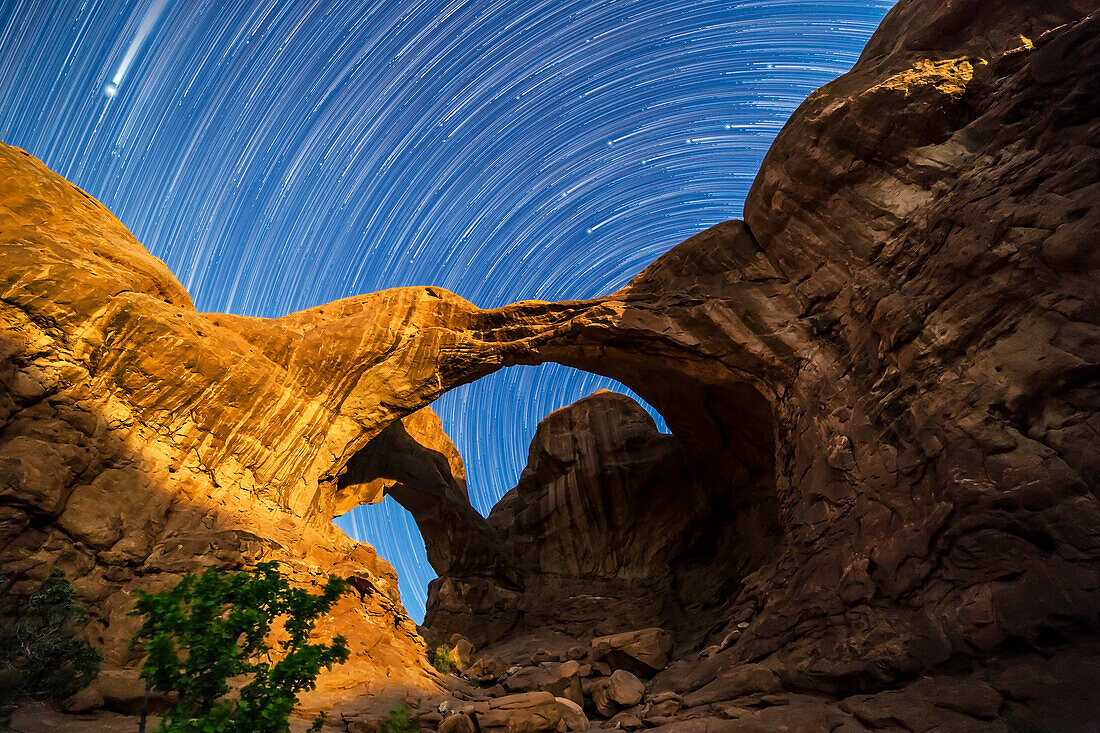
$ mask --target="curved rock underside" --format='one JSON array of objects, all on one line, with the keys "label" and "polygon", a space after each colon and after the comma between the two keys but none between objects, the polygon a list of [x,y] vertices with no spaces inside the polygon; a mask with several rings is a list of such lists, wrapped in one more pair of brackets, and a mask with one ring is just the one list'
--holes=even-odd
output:
[{"label": "curved rock underside", "polygon": [[[972,725],[1010,709],[1067,729],[1098,716],[1096,638],[1100,592],[1100,249],[1095,245],[1100,218],[1100,21],[1093,1],[988,3],[903,0],[892,10],[852,71],[807,98],[774,143],[748,196],[745,220],[722,223],[678,245],[616,293],[585,302],[525,302],[485,311],[439,288],[403,288],[350,298],[272,320],[196,312],[180,284],[103,207],[20,150],[0,146],[0,380],[0,565],[38,577],[55,564],[67,570],[96,615],[88,633],[107,649],[107,671],[96,692],[116,708],[133,701],[131,589],[164,587],[188,570],[277,559],[304,585],[333,572],[352,578],[359,594],[342,605],[333,626],[355,640],[354,661],[324,679],[316,701],[395,689],[430,697],[441,683],[424,663],[424,643],[400,606],[393,569],[331,526],[331,516],[389,493],[415,514],[439,578],[431,587],[428,636],[463,632],[478,645],[516,646],[527,633],[559,634],[585,645],[595,635],[658,625],[673,633],[672,666],[649,683],[647,694],[675,694],[683,716],[765,726],[783,689],[788,712],[832,726]],[[505,366],[548,361],[606,375],[625,383],[661,412],[675,437],[659,434],[642,410],[622,397],[598,394],[551,416],[539,427],[525,475],[485,521],[469,506],[460,459],[425,406],[445,391]],[[728,702],[755,691],[755,709]]]}]

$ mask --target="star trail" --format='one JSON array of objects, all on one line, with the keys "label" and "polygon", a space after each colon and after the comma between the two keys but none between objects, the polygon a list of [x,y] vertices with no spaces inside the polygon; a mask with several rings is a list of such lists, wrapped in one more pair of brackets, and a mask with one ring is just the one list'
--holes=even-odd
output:
[{"label": "star trail", "polygon": [[[363,292],[405,285],[440,285],[485,308],[525,299],[580,299],[615,290],[670,247],[712,224],[741,215],[745,196],[766,150],[786,119],[809,93],[851,67],[892,0],[415,0],[306,2],[298,0],[145,0],[141,2],[6,0],[0,6],[0,139],[29,151],[107,205],[186,285],[199,309],[271,317]],[[626,389],[602,377],[549,365],[506,370],[447,394],[434,405],[466,461],[472,502],[484,514],[516,481],[538,420],[598,388]],[[408,513],[387,501],[337,520],[349,534],[372,543],[399,571],[404,602],[414,619],[422,619],[427,581],[434,577]]]}]

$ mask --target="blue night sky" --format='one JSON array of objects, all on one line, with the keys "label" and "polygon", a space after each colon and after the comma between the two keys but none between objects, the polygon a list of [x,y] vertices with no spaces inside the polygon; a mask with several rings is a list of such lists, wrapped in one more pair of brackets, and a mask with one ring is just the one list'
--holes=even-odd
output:
[{"label": "blue night sky", "polygon": [[[0,15],[0,140],[26,149],[104,203],[177,275],[201,310],[273,317],[346,296],[404,285],[440,285],[485,308],[523,299],[580,299],[613,291],[674,244],[715,223],[741,215],[743,202],[763,155],[786,119],[810,92],[849,69],[893,0],[332,0],[142,0],[138,2],[2,0]],[[434,405],[466,461],[473,504],[484,513],[516,482],[539,419],[598,388],[626,389],[604,378],[549,365],[506,370],[445,395]],[[350,534],[373,544],[399,571],[404,602],[414,619],[422,618],[426,584],[433,576],[414,523],[389,500],[337,520]]]}]

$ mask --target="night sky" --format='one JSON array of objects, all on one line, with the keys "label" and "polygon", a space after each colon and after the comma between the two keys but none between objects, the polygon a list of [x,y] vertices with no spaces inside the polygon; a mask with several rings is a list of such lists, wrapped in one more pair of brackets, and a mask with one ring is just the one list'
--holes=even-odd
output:
[{"label": "night sky", "polygon": [[[670,247],[712,224],[738,216],[761,159],[782,124],[810,92],[850,68],[893,0],[549,0],[419,1],[169,0],[60,2],[0,0],[0,140],[23,148],[103,202],[177,275],[201,310],[273,317],[350,295],[403,285],[440,285],[485,308],[525,299],[580,299],[613,291]],[[466,461],[473,504],[484,513],[516,481],[538,420],[598,388],[626,389],[602,377],[550,365],[508,369],[445,395],[434,406]],[[412,519],[389,500],[337,520],[350,534],[373,544],[399,570],[403,600],[414,619],[422,619],[426,582],[433,577]]]}]

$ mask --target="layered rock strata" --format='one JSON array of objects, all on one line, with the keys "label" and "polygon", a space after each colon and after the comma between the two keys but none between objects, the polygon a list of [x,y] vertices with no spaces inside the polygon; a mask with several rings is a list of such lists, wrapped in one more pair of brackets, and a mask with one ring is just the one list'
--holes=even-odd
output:
[{"label": "layered rock strata", "polygon": [[[325,394],[306,395],[291,376],[216,316],[197,314],[182,286],[103,207],[21,150],[0,145],[0,446],[0,573],[23,578],[16,591],[60,566],[94,616],[85,633],[104,654],[104,671],[82,703],[132,712],[140,705],[143,687],[136,678],[139,653],[128,644],[140,621],[131,615],[134,589],[161,590],[174,584],[183,574],[212,566],[233,569],[272,559],[300,586],[319,586],[331,572],[350,580],[354,589],[334,610],[323,631],[351,637],[353,660],[322,680],[324,700],[382,683],[432,691],[438,688],[425,663],[424,644],[400,603],[394,570],[367,545],[355,543],[314,510],[318,490],[315,478],[276,480],[283,462],[312,462],[326,450],[306,425],[327,420],[336,431],[342,423]],[[262,332],[264,321],[256,321],[251,336]]]},{"label": "layered rock strata", "polygon": [[[448,572],[436,565],[441,577],[430,584],[426,624],[442,640],[458,632],[480,646],[537,631],[555,630],[569,639],[587,642],[594,634],[655,626],[675,627],[686,644],[710,626],[740,589],[740,579],[754,566],[741,528],[747,519],[775,522],[774,503],[739,511],[744,495],[765,491],[756,484],[727,484],[700,467],[674,436],[659,433],[651,416],[628,396],[602,391],[550,415],[540,423],[530,447],[528,464],[515,487],[496,504],[487,520],[475,520],[473,527],[487,526],[494,539],[493,552],[480,551],[463,564],[463,572]],[[435,542],[428,522],[419,524],[429,545]],[[756,481],[770,481],[769,473]]]},{"label": "layered rock strata", "polygon": [[[772,656],[790,686],[826,692],[872,689],[944,664],[972,664],[1008,649],[1055,650],[1094,636],[1097,622],[1097,378],[1098,290],[1095,236],[1100,208],[1100,159],[1096,150],[1097,18],[1085,4],[1026,3],[996,17],[972,2],[939,7],[913,1],[897,5],[852,72],[811,95],[779,136],[749,195],[744,223],[723,224],[678,246],[619,292],[574,315],[537,353],[622,380],[658,408],[693,459],[736,490],[747,507],[774,507],[777,523],[749,521],[735,535],[758,567],[731,608],[760,609],[732,647],[723,643],[737,628],[733,621],[706,640],[728,664]],[[438,583],[464,596],[459,580],[445,578]]]},{"label": "layered rock strata", "polygon": [[[619,378],[660,409],[693,458],[750,496],[748,506],[775,505],[781,532],[737,533],[745,549],[760,548],[765,567],[749,575],[723,626],[702,642],[716,660],[703,665],[714,675],[725,666],[766,658],[787,687],[833,694],[876,689],[933,669],[988,665],[1008,670],[1014,652],[1091,649],[1097,625],[1097,377],[1098,289],[1095,235],[1100,214],[1097,98],[1098,19],[1087,4],[1026,3],[994,18],[973,2],[944,8],[914,2],[898,4],[851,73],[812,95],[791,120],[767,157],[746,204],[747,227],[729,222],[679,246],[601,306],[621,309],[613,319],[571,318],[583,356],[555,344],[538,349],[562,362]],[[446,630],[461,629],[462,600],[484,590],[466,579],[436,581],[436,620]],[[1016,702],[1052,709],[1043,694],[1008,691],[1001,674],[999,691]],[[1088,695],[1068,701],[1062,724],[1098,702]],[[520,512],[558,495],[547,476],[540,495],[520,504]],[[1068,689],[1080,677],[1057,665]],[[555,531],[552,519],[525,536]],[[776,450],[753,439],[774,434]],[[507,499],[493,514],[514,512]],[[657,336],[641,349],[640,332]]]},{"label": "layered rock strata", "polygon": [[[112,670],[133,669],[134,656],[126,648],[130,588],[163,586],[188,569],[277,558],[304,584],[333,571],[354,578],[361,594],[341,611],[358,639],[353,679],[435,690],[419,638],[396,602],[392,569],[330,526],[332,514],[378,497],[379,481],[415,504],[434,558],[451,578],[481,577],[515,593],[537,569],[512,559],[501,536],[511,530],[467,512],[448,451],[426,461],[419,480],[371,457],[371,441],[448,389],[507,365],[553,361],[619,379],[661,412],[690,462],[731,499],[725,528],[738,547],[737,596],[670,669],[652,688],[684,696],[761,663],[784,689],[850,700],[821,714],[831,729],[841,715],[881,727],[916,715],[912,706],[950,697],[931,684],[902,693],[889,720],[874,717],[883,692],[931,670],[966,670],[1015,708],[1069,728],[1100,705],[1094,698],[1063,699],[1077,670],[1089,669],[1099,617],[1100,291],[1095,231],[1100,220],[1099,23],[1094,2],[1018,2],[1005,10],[975,1],[903,0],[893,9],[852,71],[808,98],[769,151],[746,204],[746,221],[720,224],[675,247],[617,293],[584,302],[527,302],[484,311],[438,288],[408,288],[349,298],[275,320],[197,313],[176,280],[104,208],[21,151],[0,146],[0,382],[0,566],[33,578],[57,564],[69,572],[96,615],[89,633],[106,646]],[[542,545],[590,570],[585,545],[563,546],[536,508],[515,527],[547,527]],[[724,697],[746,690],[732,683],[695,700],[695,715],[720,716]],[[1044,654],[1056,677],[1013,675],[1035,659]]]}]

